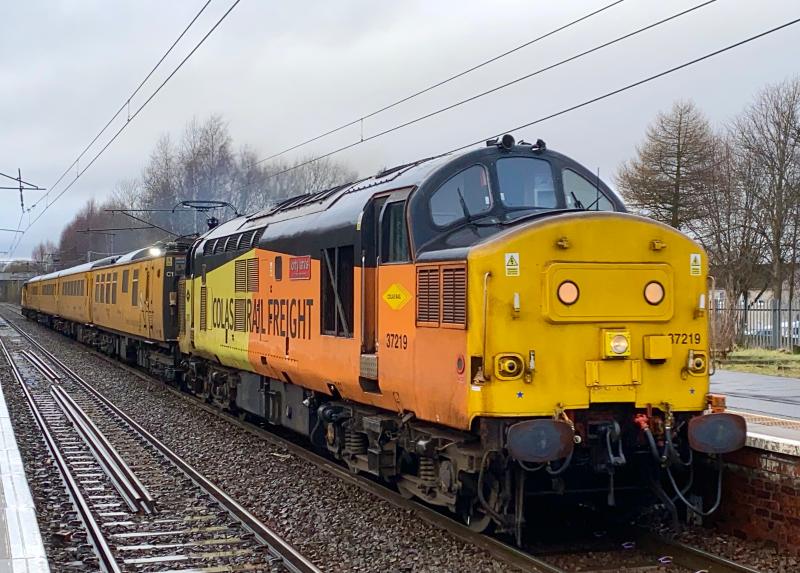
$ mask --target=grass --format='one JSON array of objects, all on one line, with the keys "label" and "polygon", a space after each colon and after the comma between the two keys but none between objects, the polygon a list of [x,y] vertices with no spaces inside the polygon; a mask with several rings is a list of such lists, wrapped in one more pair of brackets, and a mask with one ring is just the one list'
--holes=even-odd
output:
[{"label": "grass", "polygon": [[786,351],[762,349],[738,349],[729,353],[725,359],[718,362],[719,367],[726,370],[787,377],[800,378],[800,354],[793,354]]}]

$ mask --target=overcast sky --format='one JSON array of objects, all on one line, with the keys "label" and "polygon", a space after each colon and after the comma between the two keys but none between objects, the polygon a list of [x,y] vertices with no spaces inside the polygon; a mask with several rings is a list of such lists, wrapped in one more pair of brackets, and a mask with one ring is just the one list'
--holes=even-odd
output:
[{"label": "overcast sky", "polygon": [[[179,134],[188,120],[216,113],[225,117],[236,148],[247,143],[263,157],[364,114],[604,6],[612,0],[556,2],[463,0],[382,2],[341,0],[336,2],[241,0],[239,5],[89,171],[28,230],[14,256],[26,256],[42,238],[57,241],[62,227],[89,197],[104,198],[120,179],[136,178],[160,134]],[[0,38],[0,172],[15,174],[19,166],[25,180],[49,188],[134,89],[205,1],[9,0],[4,2]],[[799,17],[800,5],[796,0],[718,0],[708,6],[635,37],[471,103],[336,155],[364,175],[379,168],[438,153],[544,116]],[[647,124],[676,99],[693,99],[719,127],[744,107],[763,86],[799,74],[800,24],[614,97],[513,134],[527,140],[544,139],[549,146],[577,159],[610,183],[618,165],[633,154]],[[366,136],[580,52],[701,2],[627,0],[605,12],[434,91],[365,122]],[[188,35],[131,104],[137,108],[234,1],[213,0]],[[0,191],[0,227],[16,227],[20,216],[19,196],[15,191]],[[359,138],[357,127],[298,150],[298,155],[321,154]],[[12,234],[0,231],[0,259],[6,258]],[[43,194],[26,192],[26,206]],[[39,212],[38,208],[23,219],[23,227]],[[70,180],[69,176],[53,192],[53,196]]]}]

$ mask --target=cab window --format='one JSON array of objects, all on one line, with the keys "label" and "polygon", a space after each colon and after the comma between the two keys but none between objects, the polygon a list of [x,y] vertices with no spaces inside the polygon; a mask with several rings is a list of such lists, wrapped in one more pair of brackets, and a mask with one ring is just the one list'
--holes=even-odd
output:
[{"label": "cab window", "polygon": [[474,165],[453,176],[434,192],[429,201],[430,209],[433,221],[439,227],[447,226],[458,221],[489,211],[491,207],[491,198],[486,170],[482,165]]},{"label": "cab window", "polygon": [[496,164],[501,199],[504,206],[515,209],[557,208],[556,190],[550,163],[542,159],[523,157],[500,158]]},{"label": "cab window", "polygon": [[562,176],[565,195],[568,208],[605,211],[615,211],[613,203],[600,191],[596,185],[570,169],[563,169]]},{"label": "cab window", "polygon": [[405,201],[386,203],[382,218],[382,262],[388,263],[397,262],[408,262],[410,258],[407,229],[405,219]]}]

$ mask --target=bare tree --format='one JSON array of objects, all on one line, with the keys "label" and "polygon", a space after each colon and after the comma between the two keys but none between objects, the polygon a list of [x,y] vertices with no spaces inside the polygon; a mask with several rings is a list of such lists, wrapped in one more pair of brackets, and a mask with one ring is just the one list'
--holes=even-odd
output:
[{"label": "bare tree", "polygon": [[616,178],[619,189],[632,208],[648,216],[677,228],[688,230],[698,216],[698,206],[707,187],[712,165],[713,134],[707,120],[693,102],[675,102],[668,113],[659,113],[654,123],[648,127],[644,141],[637,149],[637,157],[622,165]]},{"label": "bare tree", "polygon": [[767,87],[734,123],[733,132],[738,153],[749,164],[749,169],[743,175],[746,185],[750,186],[754,194],[757,223],[766,233],[770,263],[772,268],[772,287],[775,298],[780,300],[785,278],[786,256],[795,258],[797,232],[795,228],[798,220],[798,204],[800,200],[800,77]]}]

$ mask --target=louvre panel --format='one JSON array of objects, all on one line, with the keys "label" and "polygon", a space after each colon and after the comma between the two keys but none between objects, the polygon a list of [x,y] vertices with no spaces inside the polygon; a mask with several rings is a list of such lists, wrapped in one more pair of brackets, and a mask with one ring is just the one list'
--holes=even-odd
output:
[{"label": "louvre panel", "polygon": [[207,241],[204,245],[203,251],[203,255],[207,256],[213,254],[213,250],[215,243],[215,241]]},{"label": "louvre panel", "polygon": [[234,331],[244,332],[246,329],[245,315],[246,313],[246,305],[247,299],[234,299]]},{"label": "louvre panel", "polygon": [[235,260],[235,292],[247,292],[247,275],[246,260]]},{"label": "louvre panel", "polygon": [[247,290],[249,292],[259,292],[259,283],[258,260],[257,258],[251,258],[246,260]]},{"label": "louvre panel", "polygon": [[462,267],[460,268],[446,268],[442,269],[442,323],[447,324],[466,325],[466,269]]},{"label": "louvre panel", "polygon": [[264,232],[266,227],[263,227],[255,231],[251,244],[252,247],[256,247],[262,236]]},{"label": "louvre panel", "polygon": [[440,319],[440,273],[438,268],[419,268],[417,271],[417,322],[422,323],[438,323]]},{"label": "louvre panel", "polygon": [[226,240],[225,236],[221,238],[215,240],[215,245],[213,250],[213,254],[217,254],[224,251],[223,250],[225,245]]},{"label": "louvre panel", "polygon": [[241,250],[246,250],[252,247],[252,243],[253,237],[255,234],[255,229],[251,230],[243,233],[239,242],[238,248]]},{"label": "louvre panel", "polygon": [[179,328],[179,334],[184,335],[186,331],[186,290],[185,279],[179,279],[177,296],[178,300]]},{"label": "louvre panel", "polygon": [[202,285],[200,293],[200,330],[203,331],[207,330],[207,287]]},{"label": "louvre panel", "polygon": [[227,238],[225,243],[224,252],[236,251],[240,235],[232,235]]}]

